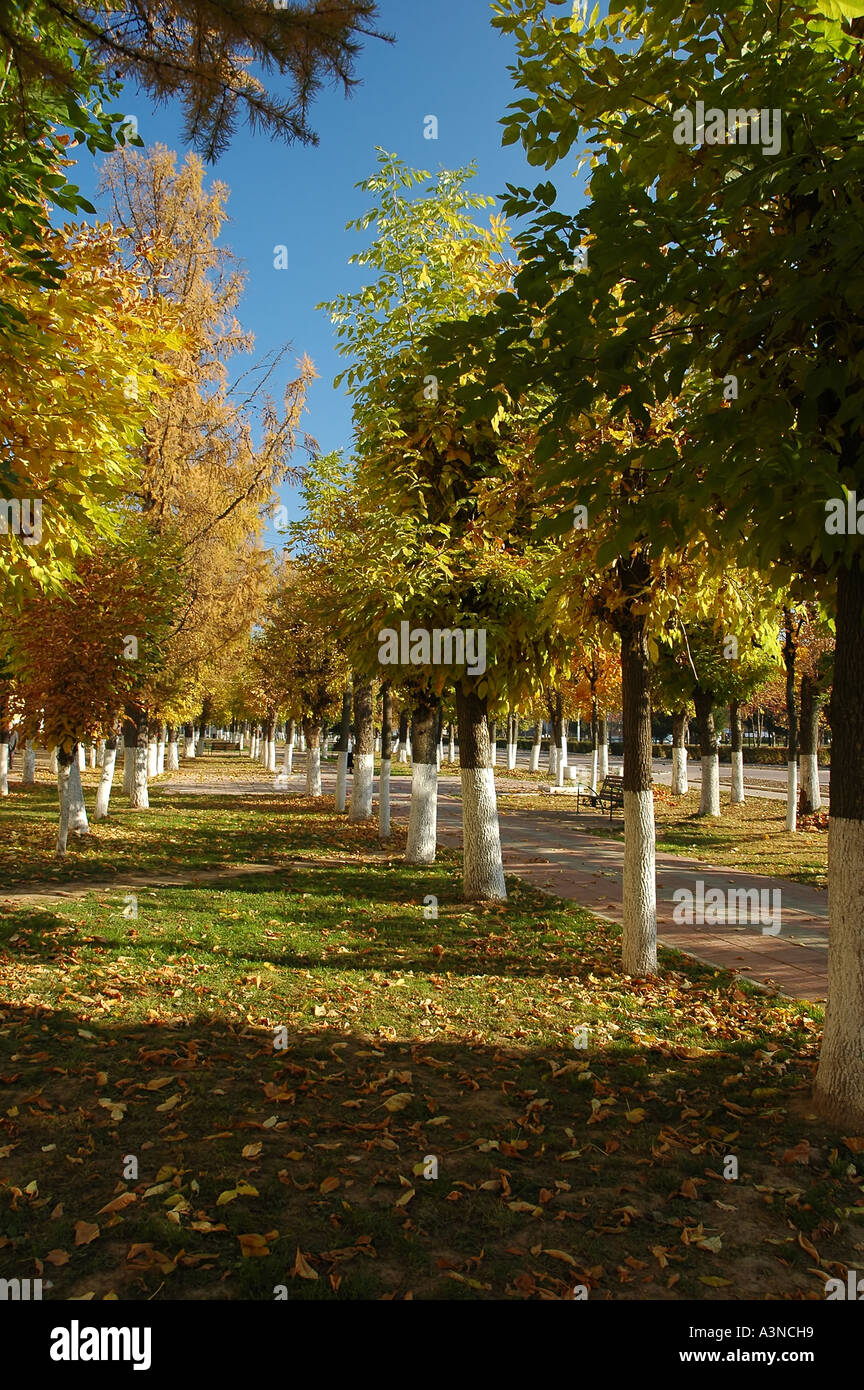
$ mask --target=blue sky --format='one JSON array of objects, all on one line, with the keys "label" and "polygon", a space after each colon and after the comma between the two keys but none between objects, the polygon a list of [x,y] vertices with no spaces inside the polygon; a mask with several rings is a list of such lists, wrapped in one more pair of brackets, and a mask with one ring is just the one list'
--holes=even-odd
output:
[{"label": "blue sky", "polygon": [[[363,271],[346,263],[362,243],[359,234],[345,232],[345,223],[366,209],[368,198],[353,186],[374,171],[376,146],[383,146],[414,166],[433,170],[477,162],[476,191],[497,196],[508,182],[533,186],[547,177],[545,171],[528,166],[520,146],[501,147],[500,118],[516,94],[506,69],[515,53],[513,41],[492,28],[488,0],[380,0],[380,28],[396,37],[393,45],[367,40],[356,67],[361,83],[347,101],[339,89],[321,92],[310,119],[321,140],[317,147],[286,146],[241,128],[212,172],[230,187],[229,221],[220,238],[244,261],[249,280],[237,317],[256,335],[255,357],[291,343],[283,379],[303,351],[311,357],[320,376],[310,394],[305,426],[324,450],[351,446],[351,400],[331,384],[342,367],[327,314],[315,310],[316,303],[362,284]],[[181,114],[175,106],[154,110],[131,91],[117,105],[136,118],[144,145],[160,142],[182,153]],[[79,162],[78,181],[94,202],[95,170]],[[438,120],[438,140],[424,139],[424,118],[432,113]],[[274,270],[274,246],[287,246],[288,269]],[[296,498],[287,490],[284,497],[292,516],[297,514]],[[566,176],[561,165],[552,174],[559,189]]]}]

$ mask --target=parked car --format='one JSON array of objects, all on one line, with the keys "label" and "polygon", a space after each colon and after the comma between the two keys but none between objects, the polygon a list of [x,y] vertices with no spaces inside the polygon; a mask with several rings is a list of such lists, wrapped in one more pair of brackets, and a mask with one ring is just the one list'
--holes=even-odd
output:
[{"label": "parked car", "polygon": [[673,738],[672,734],[668,734],[662,741],[664,745],[671,745],[673,742]]}]

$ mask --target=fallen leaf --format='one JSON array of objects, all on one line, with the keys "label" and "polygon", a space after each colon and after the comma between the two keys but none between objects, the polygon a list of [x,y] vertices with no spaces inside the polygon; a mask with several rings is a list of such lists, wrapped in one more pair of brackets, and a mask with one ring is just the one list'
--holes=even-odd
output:
[{"label": "fallen leaf", "polygon": [[295,1263],[291,1273],[293,1277],[298,1277],[309,1280],[317,1280],[319,1276],[317,1272],[309,1265],[298,1247],[296,1253]]},{"label": "fallen leaf", "polygon": [[80,1221],[75,1224],[75,1243],[76,1247],[88,1244],[98,1237],[100,1233],[100,1229],[98,1224]]},{"label": "fallen leaf", "polygon": [[137,1201],[137,1194],[133,1192],[125,1192],[113,1199],[97,1212],[98,1215],[112,1214],[122,1210],[127,1206]]},{"label": "fallen leaf", "polygon": [[270,1252],[266,1237],[259,1234],[246,1234],[237,1236],[243,1257],[267,1256]]}]

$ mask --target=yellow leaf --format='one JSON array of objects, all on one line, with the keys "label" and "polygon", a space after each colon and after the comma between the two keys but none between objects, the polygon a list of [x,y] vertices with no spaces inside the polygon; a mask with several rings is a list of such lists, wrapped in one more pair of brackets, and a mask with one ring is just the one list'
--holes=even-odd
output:
[{"label": "yellow leaf", "polygon": [[100,1229],[98,1224],[79,1221],[75,1224],[75,1243],[76,1247],[88,1244],[98,1237],[100,1233]]},{"label": "yellow leaf", "polygon": [[270,1253],[266,1238],[259,1234],[247,1234],[237,1236],[243,1257],[251,1257],[266,1256]]},{"label": "yellow leaf", "polygon": [[296,1253],[295,1263],[291,1273],[293,1277],[298,1277],[309,1280],[317,1280],[319,1276],[317,1272],[309,1265],[298,1247]]},{"label": "yellow leaf", "polygon": [[405,1207],[415,1195],[415,1189],[409,1187],[397,1200],[395,1205],[399,1207]]},{"label": "yellow leaf", "polygon": [[320,1193],[325,1194],[335,1190],[340,1186],[340,1180],[337,1176],[331,1175],[324,1179],[320,1185]]},{"label": "yellow leaf", "polygon": [[385,1108],[391,1113],[395,1113],[401,1111],[409,1105],[413,1099],[413,1094],[408,1092],[395,1094],[387,1099],[384,1103]]},{"label": "yellow leaf", "polygon": [[244,1146],[241,1152],[243,1157],[247,1159],[252,1159],[256,1158],[260,1155],[263,1146],[261,1142],[256,1142]]}]

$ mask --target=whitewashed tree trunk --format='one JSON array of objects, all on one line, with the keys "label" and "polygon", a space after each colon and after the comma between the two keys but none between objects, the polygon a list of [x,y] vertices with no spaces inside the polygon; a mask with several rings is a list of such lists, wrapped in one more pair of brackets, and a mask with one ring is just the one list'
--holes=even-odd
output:
[{"label": "whitewashed tree trunk", "polygon": [[374,753],[358,753],[355,748],[351,802],[349,810],[349,820],[356,821],[369,819],[372,815],[374,772]]},{"label": "whitewashed tree trunk", "polygon": [[383,838],[389,838],[391,833],[390,812],[390,786],[391,758],[382,758],[379,779],[379,805],[378,809],[379,835]]},{"label": "whitewashed tree trunk", "polygon": [[542,724],[538,721],[535,727],[532,742],[529,764],[529,771],[532,773],[537,773],[539,769],[539,762],[541,754],[542,740]]},{"label": "whitewashed tree trunk", "polygon": [[94,819],[98,821],[104,819],[108,814],[110,798],[117,756],[117,738],[112,738],[106,741],[97,793]]},{"label": "whitewashed tree trunk", "polygon": [[86,770],[86,751],[83,744],[79,743],[77,747],[77,763],[79,772]]},{"label": "whitewashed tree trunk", "polygon": [[719,773],[719,755],[716,751],[708,755],[703,754],[701,758],[701,789],[699,810],[698,814],[713,817],[719,817],[721,813]]},{"label": "whitewashed tree trunk", "polygon": [[36,776],[36,751],[34,743],[30,740],[27,740],[24,754],[22,776],[22,782],[26,785],[31,785],[35,784]]},{"label": "whitewashed tree trunk", "polygon": [[167,757],[166,762],[168,771],[175,771],[179,770],[180,763],[179,758],[179,744],[175,735],[167,744]]},{"label": "whitewashed tree trunk", "polygon": [[590,774],[590,780],[591,790],[596,793],[598,781],[599,759],[599,748],[595,744],[592,748]]},{"label": "whitewashed tree trunk", "polygon": [[[556,766],[556,770],[561,769],[566,770],[568,763],[568,752],[567,737],[562,727],[562,732],[560,736],[560,742],[558,754],[558,762]],[[563,776],[560,784],[563,784]]]},{"label": "whitewashed tree trunk", "polygon": [[91,770],[96,768],[97,764],[97,748],[95,740],[91,740],[89,747],[89,766]]},{"label": "whitewashed tree trunk", "polygon": [[321,733],[320,726],[315,726],[310,723],[306,727],[302,734],[302,740],[306,747],[306,794],[310,797],[319,798],[322,794],[321,771],[321,748],[320,743]]},{"label": "whitewashed tree trunk", "polygon": [[148,774],[148,744],[143,741],[135,748],[134,755],[132,789],[130,795],[130,808],[135,809],[149,809]]},{"label": "whitewashed tree trunk", "polygon": [[456,763],[456,752],[455,727],[452,722],[449,727],[448,763],[452,765]]},{"label": "whitewashed tree trunk", "polygon": [[184,758],[190,759],[194,759],[196,755],[195,746],[195,735],[194,726],[186,725],[184,732]]},{"label": "whitewashed tree trunk", "polygon": [[557,776],[557,763],[558,759],[557,748],[555,743],[554,734],[550,731],[550,738],[548,754],[548,771],[551,778],[556,780]]},{"label": "whitewashed tree trunk", "polygon": [[9,751],[8,734],[0,742],[0,796],[5,797],[9,795],[9,785],[8,781],[9,769]]},{"label": "whitewashed tree trunk", "polygon": [[58,751],[57,746],[53,746],[50,750],[49,757],[49,769],[52,775],[56,775],[58,771]]},{"label": "whitewashed tree trunk", "polygon": [[157,741],[154,739],[149,739],[147,745],[147,771],[148,779],[153,779],[157,774]]},{"label": "whitewashed tree trunk", "polygon": [[731,804],[743,804],[745,800],[743,765],[743,750],[732,750],[731,759],[731,787],[730,800]]},{"label": "whitewashed tree trunk", "polygon": [[437,796],[438,770],[435,763],[424,763],[413,761],[412,766],[412,778],[408,833],[405,859],[409,863],[431,863],[435,861],[437,842]]},{"label": "whitewashed tree trunk", "polygon": [[410,737],[406,740],[405,749],[405,763],[412,763],[413,759],[413,751],[411,738]]},{"label": "whitewashed tree trunk", "polygon": [[124,733],[123,756],[124,760],[123,767],[123,795],[131,798],[134,779],[134,773],[136,753],[136,746],[126,742],[125,731]]},{"label": "whitewashed tree trunk", "polygon": [[103,765],[106,742],[106,738],[101,738],[98,743],[96,764],[100,769]]},{"label": "whitewashed tree trunk", "polygon": [[58,757],[57,762],[57,776],[59,811],[58,835],[56,855],[61,859],[67,851],[69,824],[69,811],[71,759],[67,763],[64,757]]},{"label": "whitewashed tree trunk", "polygon": [[163,725],[163,727],[157,740],[156,769],[157,776],[165,773],[166,753],[166,744]]},{"label": "whitewashed tree trunk", "polygon": [[463,846],[463,891],[467,900],[504,900],[507,896],[503,868],[494,771],[490,764],[491,751],[485,700],[472,693],[467,695],[457,687],[456,702],[458,714],[462,796]]},{"label": "whitewashed tree trunk", "polygon": [[70,770],[68,808],[68,828],[74,833],[81,836],[89,834],[89,827],[84,800],[80,774],[80,766],[78,760],[74,758]]},{"label": "whitewashed tree trunk", "polygon": [[307,739],[305,734],[301,729],[299,737],[299,751],[305,753],[307,750]]},{"label": "whitewashed tree trunk", "polygon": [[337,754],[336,789],[335,796],[335,804],[337,812],[344,813],[347,806],[347,780],[348,750],[340,750]]},{"label": "whitewashed tree trunk", "polygon": [[609,750],[607,728],[605,719],[600,724],[600,738],[598,750],[598,766],[597,775],[601,782],[609,775]]},{"label": "whitewashed tree trunk", "polygon": [[818,756],[816,752],[800,754],[801,787],[805,800],[805,806],[810,806],[817,812],[822,806],[821,790],[819,778]]},{"label": "whitewashed tree trunk", "polygon": [[283,769],[286,776],[293,775],[293,760],[296,735],[296,725],[293,719],[289,722],[283,759]]},{"label": "whitewashed tree trunk", "polygon": [[797,832],[798,774],[797,762],[793,760],[787,764],[786,820],[785,825],[787,832]]},{"label": "whitewashed tree trunk", "polygon": [[672,746],[672,782],[671,786],[672,794],[678,796],[687,795],[689,788],[687,766],[687,748],[683,746]]},{"label": "whitewashed tree trunk", "polygon": [[[641,607],[640,597],[629,598],[616,623],[621,643],[623,747],[624,855],[622,878],[622,967],[626,975],[638,977],[657,973],[657,932],[654,804],[652,785],[650,670],[644,613],[632,612],[633,607]],[[645,557],[639,552],[618,566],[626,590],[641,597],[650,571]]]},{"label": "whitewashed tree trunk", "polygon": [[243,730],[241,730],[239,736],[239,751],[242,752],[244,751],[245,743],[245,734]]}]

